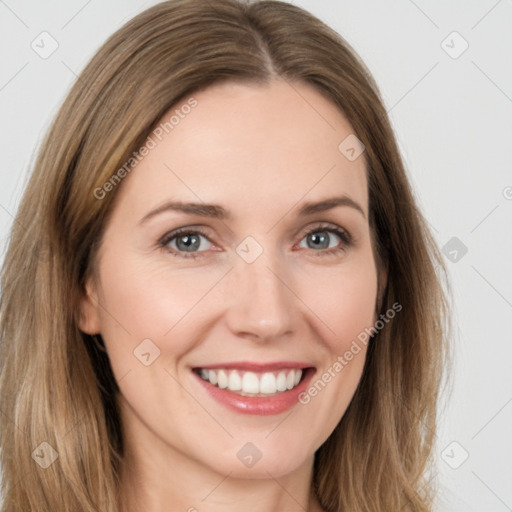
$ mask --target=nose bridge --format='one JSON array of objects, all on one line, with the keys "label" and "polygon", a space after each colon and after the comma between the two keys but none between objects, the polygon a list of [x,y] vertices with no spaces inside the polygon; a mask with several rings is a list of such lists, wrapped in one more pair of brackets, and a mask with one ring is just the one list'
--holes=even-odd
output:
[{"label": "nose bridge", "polygon": [[293,292],[284,284],[291,278],[282,260],[273,248],[264,248],[253,239],[248,238],[237,247],[237,254],[232,275],[232,298],[228,315],[229,324],[234,333],[241,334],[251,334],[258,338],[265,339],[275,338],[287,333],[293,329],[292,320],[294,304]]}]

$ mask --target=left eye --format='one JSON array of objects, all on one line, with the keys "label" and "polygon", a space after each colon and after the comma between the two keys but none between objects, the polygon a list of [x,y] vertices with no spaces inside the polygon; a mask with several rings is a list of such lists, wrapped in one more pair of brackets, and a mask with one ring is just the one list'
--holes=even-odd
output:
[{"label": "left eye", "polygon": [[[333,229],[315,229],[317,230],[307,232],[302,240],[306,240],[306,244],[311,241],[312,246],[305,248],[327,249],[331,249],[336,247],[339,243],[339,241],[332,246],[331,247],[330,243],[333,239],[333,233],[336,238],[341,239],[341,235],[337,231]],[[301,247],[305,247],[302,244]]]}]

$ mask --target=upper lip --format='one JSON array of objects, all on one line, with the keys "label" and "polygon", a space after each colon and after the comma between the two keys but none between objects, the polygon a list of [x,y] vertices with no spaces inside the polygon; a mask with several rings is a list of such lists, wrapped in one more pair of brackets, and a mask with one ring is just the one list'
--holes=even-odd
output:
[{"label": "upper lip", "polygon": [[237,369],[247,371],[259,372],[274,371],[282,369],[303,369],[311,367],[313,366],[311,364],[294,361],[279,361],[263,363],[259,362],[240,361],[238,362],[227,362],[193,367],[196,369]]}]

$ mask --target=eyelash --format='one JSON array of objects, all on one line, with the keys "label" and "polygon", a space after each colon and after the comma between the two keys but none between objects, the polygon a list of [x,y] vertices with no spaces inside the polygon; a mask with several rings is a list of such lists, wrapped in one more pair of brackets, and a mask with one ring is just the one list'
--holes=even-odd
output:
[{"label": "eyelash", "polygon": [[[340,252],[346,250],[353,245],[354,240],[350,233],[344,229],[328,224],[318,225],[302,234],[301,240],[311,234],[324,232],[333,233],[341,239],[341,243],[338,247],[312,252],[318,252],[317,256],[331,256],[336,255]],[[195,259],[201,256],[204,251],[200,251],[195,253],[191,252],[189,253],[172,249],[167,245],[181,234],[194,235],[201,235],[210,241],[207,234],[199,228],[192,229],[187,227],[177,229],[164,235],[158,242],[158,246],[174,256],[178,257]]]}]

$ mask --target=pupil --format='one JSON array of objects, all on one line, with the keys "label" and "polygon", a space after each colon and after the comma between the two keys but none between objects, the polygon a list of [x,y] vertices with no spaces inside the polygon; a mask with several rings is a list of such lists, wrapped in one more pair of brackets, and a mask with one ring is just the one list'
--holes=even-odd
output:
[{"label": "pupil", "polygon": [[[320,235],[318,233],[311,235],[312,239],[313,240],[319,240],[321,245],[323,240],[323,242],[327,241],[327,237],[324,233],[324,235]],[[317,247],[320,245],[315,242],[314,243],[316,246]]]}]

